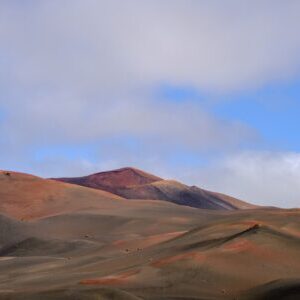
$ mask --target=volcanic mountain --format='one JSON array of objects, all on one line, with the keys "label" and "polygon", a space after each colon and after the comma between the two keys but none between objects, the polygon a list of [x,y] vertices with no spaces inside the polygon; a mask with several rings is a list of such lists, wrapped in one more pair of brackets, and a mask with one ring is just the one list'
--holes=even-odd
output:
[{"label": "volcanic mountain", "polygon": [[[262,207],[254,207],[227,196],[163,179],[132,168],[125,168],[84,177],[85,186],[47,179],[21,173],[4,171],[0,173],[0,300],[61,300],[65,299],[92,300],[100,299],[141,300],[224,300],[281,300],[300,299],[300,210]],[[92,188],[87,186],[87,182],[94,183]],[[188,206],[192,201],[197,207]]]},{"label": "volcanic mountain", "polygon": [[83,177],[65,178],[54,178],[54,180],[92,188],[109,192],[127,199],[143,199],[168,201],[177,204],[198,208],[220,210],[229,210],[255,208],[255,206],[250,204],[226,195],[205,190],[195,186],[188,186],[174,180],[165,180],[156,176],[134,168],[127,167],[115,170],[98,173]]}]

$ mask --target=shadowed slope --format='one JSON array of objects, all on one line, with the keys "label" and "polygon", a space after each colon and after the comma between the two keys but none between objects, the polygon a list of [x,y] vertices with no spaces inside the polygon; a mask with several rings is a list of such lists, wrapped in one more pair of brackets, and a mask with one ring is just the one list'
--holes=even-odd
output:
[{"label": "shadowed slope", "polygon": [[118,194],[128,199],[152,199],[168,201],[176,204],[199,208],[205,209],[222,210],[231,210],[249,208],[254,208],[255,206],[231,197],[224,195],[207,191],[194,186],[190,187],[174,180],[162,180],[147,184],[138,186],[126,187],[121,190],[118,190]]},{"label": "shadowed slope", "polygon": [[[268,295],[273,292],[273,288],[256,291],[255,287],[279,279],[297,278],[300,271],[299,257],[300,245],[300,235],[299,210],[274,210],[268,209],[226,212],[201,210],[165,203],[166,206],[157,206],[157,212],[150,206],[142,206],[138,212],[129,210],[120,214],[120,210],[113,210],[122,217],[97,214],[84,214],[60,215],[29,222],[31,232],[42,237],[26,238],[4,249],[0,258],[0,299],[67,299],[69,294],[82,299],[90,299],[88,295],[101,298],[106,287],[114,291],[107,299],[113,299],[123,295],[152,300],[191,299],[245,299],[269,299],[249,297],[253,295]],[[294,291],[288,287],[280,291],[280,295],[293,295]],[[139,203],[139,201],[122,201],[126,203]]]},{"label": "shadowed slope", "polygon": [[[13,219],[10,218],[1,214],[0,215],[0,249],[4,246],[18,241],[26,237],[28,232],[28,225],[23,222]],[[3,201],[2,198],[1,201]]]},{"label": "shadowed slope", "polygon": [[194,186],[190,187],[188,186],[173,180],[164,180],[155,176],[133,168],[123,168],[117,170],[105,172],[97,173],[89,176],[73,178],[57,178],[56,180],[89,187],[96,189],[105,190],[128,199],[147,199],[168,201],[176,204],[205,209],[222,210],[229,210],[254,208],[255,206],[231,197],[225,195],[204,190]]},{"label": "shadowed slope", "polygon": [[250,290],[246,292],[244,296],[239,299],[244,300],[293,300],[300,299],[300,276],[298,279],[276,280]]},{"label": "shadowed slope", "polygon": [[96,244],[92,245],[90,242],[82,240],[66,241],[55,239],[57,240],[44,240],[33,237],[30,237],[4,248],[0,250],[0,256],[12,256],[16,257],[37,256],[59,256],[63,257],[73,252],[83,251],[83,250],[92,248],[92,246],[96,246]]}]

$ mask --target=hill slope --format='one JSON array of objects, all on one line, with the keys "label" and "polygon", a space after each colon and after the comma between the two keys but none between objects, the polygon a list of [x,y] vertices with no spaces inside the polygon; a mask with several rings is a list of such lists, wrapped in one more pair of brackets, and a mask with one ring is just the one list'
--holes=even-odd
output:
[{"label": "hill slope", "polygon": [[110,192],[128,199],[147,199],[168,201],[174,203],[198,208],[220,210],[229,210],[254,208],[255,206],[229,196],[218,193],[211,192],[194,186],[190,187],[181,183],[171,180],[166,180],[134,168],[123,168],[121,169],[93,174],[88,176],[71,178],[56,178],[55,180]]},{"label": "hill slope", "polygon": [[[23,299],[46,299],[50,300],[67,299],[132,299],[167,300],[208,299],[212,300],[235,299],[251,300],[264,299],[298,299],[300,283],[300,210],[271,209],[263,207],[245,210],[229,207],[244,204],[226,196],[140,173],[128,175],[127,179],[115,173],[113,180],[106,174],[106,184],[113,188],[115,183],[126,198],[138,196],[142,199],[129,201],[125,198],[109,192],[13,172],[0,172],[0,299],[12,300]],[[187,200],[195,204],[212,209],[199,209],[186,206]],[[164,201],[144,199],[148,197],[165,199]],[[176,205],[170,201],[182,201],[184,205]]]},{"label": "hill slope", "polygon": [[38,177],[26,174],[14,172],[0,172],[0,213],[19,219],[33,219],[60,213],[85,210],[89,209],[117,207],[124,199],[116,195],[104,191],[96,190],[55,181],[43,179]]},{"label": "hill slope", "polygon": [[174,204],[162,201],[143,200],[129,201],[122,197],[106,191],[89,188],[81,186],[42,178],[28,174],[13,172],[0,171],[0,214],[22,220],[29,220],[42,218],[62,214],[68,214],[78,212],[82,213],[84,212],[104,215],[123,216],[140,214],[142,217],[145,209],[148,212],[153,210],[153,214],[158,213],[164,214],[166,210],[172,211],[175,213],[180,212],[191,211],[190,207],[183,209]]}]

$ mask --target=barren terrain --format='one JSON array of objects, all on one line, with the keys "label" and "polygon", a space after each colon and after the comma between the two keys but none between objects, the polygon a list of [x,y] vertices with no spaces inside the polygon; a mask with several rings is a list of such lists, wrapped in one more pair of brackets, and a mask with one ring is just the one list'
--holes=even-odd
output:
[{"label": "barren terrain", "polygon": [[125,168],[120,170],[98,173],[85,178],[52,180],[19,173],[2,171],[0,177],[0,299],[129,299],[177,299],[276,299],[300,299],[300,209],[288,210],[255,206],[228,196],[185,185],[171,180],[164,180],[136,169]]}]

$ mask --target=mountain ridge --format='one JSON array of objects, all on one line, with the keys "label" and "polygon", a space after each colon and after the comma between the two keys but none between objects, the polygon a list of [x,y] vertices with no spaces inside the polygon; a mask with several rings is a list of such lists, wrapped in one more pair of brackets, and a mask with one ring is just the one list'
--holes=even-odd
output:
[{"label": "mountain ridge", "polygon": [[127,199],[143,199],[168,201],[176,204],[199,208],[222,210],[230,210],[255,208],[256,206],[230,196],[219,193],[208,191],[195,186],[189,186],[174,180],[167,180],[135,168],[130,167],[126,167],[115,170],[100,172],[85,176],[79,177],[75,177],[51,178],[54,180],[87,187],[100,190],[104,190]]}]

